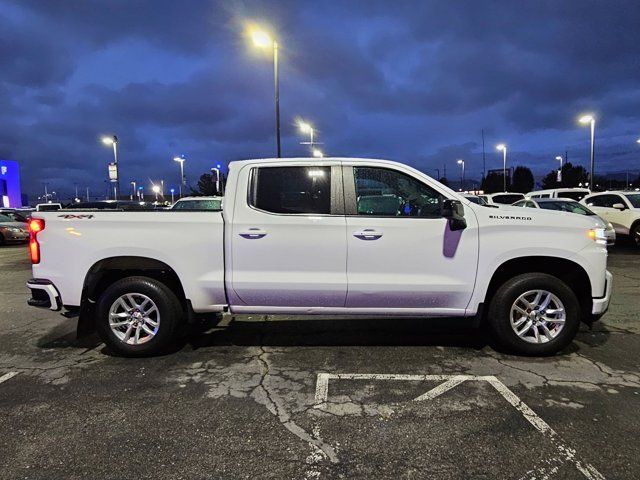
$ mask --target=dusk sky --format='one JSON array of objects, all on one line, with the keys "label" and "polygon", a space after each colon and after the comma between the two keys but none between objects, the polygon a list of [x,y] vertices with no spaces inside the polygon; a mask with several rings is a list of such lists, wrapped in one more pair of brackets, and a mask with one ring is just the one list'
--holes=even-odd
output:
[{"label": "dusk sky", "polygon": [[407,162],[433,176],[446,162],[448,178],[458,179],[457,158],[465,158],[468,178],[482,177],[481,129],[485,131],[487,168],[501,168],[502,160],[494,145],[503,141],[509,146],[509,164],[530,166],[537,178],[558,165],[554,157],[567,151],[571,162],[588,166],[589,131],[577,123],[578,114],[591,111],[597,116],[596,173],[640,171],[640,29],[640,1],[555,0],[551,1],[270,1],[261,2],[148,0],[105,1],[0,0],[0,158],[20,161],[25,193],[40,195],[45,181],[54,190],[71,194],[75,184],[102,195],[112,152],[100,143],[101,134],[119,135],[122,190],[134,179],[149,188],[151,181],[164,179],[167,186],[179,185],[179,168],[172,156],[184,153],[186,174],[191,185],[213,165],[239,159],[275,156],[272,61],[268,53],[254,49],[243,32],[249,21],[264,24],[280,43],[282,139],[284,157],[307,155],[294,121],[300,116],[315,125],[326,155],[386,158]]}]

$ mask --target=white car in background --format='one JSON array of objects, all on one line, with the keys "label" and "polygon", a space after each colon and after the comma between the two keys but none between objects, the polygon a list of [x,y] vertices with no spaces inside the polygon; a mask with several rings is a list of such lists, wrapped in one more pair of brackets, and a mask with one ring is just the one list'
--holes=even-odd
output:
[{"label": "white car in background", "polygon": [[603,228],[607,241],[607,246],[614,246],[616,238],[616,233],[611,223],[600,217],[587,207],[574,200],[559,198],[528,198],[513,204],[514,206],[552,210],[582,215],[594,218],[596,228]]},{"label": "white car in background", "polygon": [[640,192],[622,191],[608,191],[591,194],[582,199],[581,203],[587,206],[605,220],[612,224],[617,234],[630,237],[636,246],[640,247]]},{"label": "white car in background", "polygon": [[195,211],[201,210],[214,211],[218,211],[222,210],[222,203],[223,197],[219,196],[208,196],[206,197],[184,197],[178,200],[170,209],[172,210]]},{"label": "white car in background", "polygon": [[524,194],[516,192],[500,192],[498,193],[479,195],[487,204],[487,205],[502,206],[512,205],[516,202],[525,198]]},{"label": "white car in background", "polygon": [[542,198],[561,198],[579,201],[591,193],[589,189],[585,188],[558,188],[554,189],[540,190],[530,192],[526,194],[527,198],[535,199]]}]

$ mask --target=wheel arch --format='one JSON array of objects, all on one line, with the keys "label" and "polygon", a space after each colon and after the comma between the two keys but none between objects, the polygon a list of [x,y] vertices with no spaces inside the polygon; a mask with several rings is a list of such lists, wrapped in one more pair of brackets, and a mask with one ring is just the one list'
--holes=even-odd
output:
[{"label": "wheel arch", "polygon": [[502,263],[493,274],[484,297],[484,302],[488,305],[499,287],[509,279],[521,274],[530,273],[544,273],[554,276],[566,283],[576,295],[581,307],[581,317],[586,319],[587,315],[591,312],[592,296],[591,282],[587,273],[583,267],[575,262],[564,258],[548,256],[531,256],[512,258]]}]

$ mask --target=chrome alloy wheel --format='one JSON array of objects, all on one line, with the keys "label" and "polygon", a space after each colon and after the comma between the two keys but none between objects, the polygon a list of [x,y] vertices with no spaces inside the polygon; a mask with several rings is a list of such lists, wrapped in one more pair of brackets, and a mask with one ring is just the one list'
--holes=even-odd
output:
[{"label": "chrome alloy wheel", "polygon": [[546,343],[557,337],[564,327],[566,319],[566,313],[562,301],[554,294],[545,290],[530,290],[519,296],[512,305],[510,313],[510,321],[513,331],[523,340],[530,343]]},{"label": "chrome alloy wheel", "polygon": [[111,306],[109,310],[109,324],[112,332],[121,342],[131,345],[137,345],[145,343],[154,338],[158,331],[160,322],[160,314],[156,305],[150,298],[145,295],[137,293],[128,293],[117,298]]}]

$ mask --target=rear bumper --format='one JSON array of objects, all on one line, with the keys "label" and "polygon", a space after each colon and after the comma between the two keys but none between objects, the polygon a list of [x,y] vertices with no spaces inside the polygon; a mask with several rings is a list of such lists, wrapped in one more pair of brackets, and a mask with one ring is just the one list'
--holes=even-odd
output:
[{"label": "rear bumper", "polygon": [[30,279],[26,285],[31,291],[31,298],[27,301],[28,305],[41,308],[47,308],[54,311],[57,311],[61,310],[62,304],[62,299],[57,289],[51,281],[44,279]]},{"label": "rear bumper", "polygon": [[602,297],[593,299],[592,314],[594,315],[601,316],[608,310],[610,302],[612,289],[612,275],[609,271],[605,271],[605,278],[606,279],[605,286],[605,295]]}]

